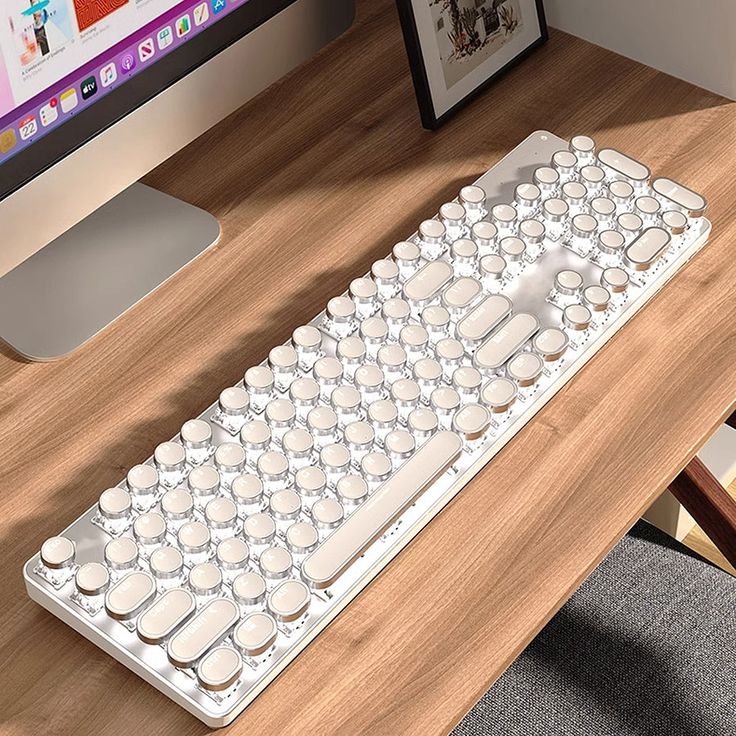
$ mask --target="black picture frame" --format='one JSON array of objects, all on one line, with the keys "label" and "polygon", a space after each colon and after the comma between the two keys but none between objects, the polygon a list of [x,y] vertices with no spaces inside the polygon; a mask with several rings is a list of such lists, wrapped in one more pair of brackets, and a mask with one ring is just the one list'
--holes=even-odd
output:
[{"label": "black picture frame", "polygon": [[543,4],[543,0],[534,0],[541,35],[525,48],[510,61],[496,70],[462,99],[437,116],[429,80],[423,59],[422,44],[414,12],[414,0],[396,0],[400,20],[422,124],[426,129],[435,130],[485,90],[502,75],[525,58],[533,51],[548,40],[548,32]]}]

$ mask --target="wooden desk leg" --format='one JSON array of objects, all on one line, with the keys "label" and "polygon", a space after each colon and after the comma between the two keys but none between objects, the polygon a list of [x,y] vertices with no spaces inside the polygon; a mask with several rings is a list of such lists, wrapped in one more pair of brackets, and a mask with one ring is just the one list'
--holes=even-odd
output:
[{"label": "wooden desk leg", "polygon": [[699,458],[695,457],[671,484],[670,491],[692,516],[720,551],[732,565],[736,566],[736,503]]}]

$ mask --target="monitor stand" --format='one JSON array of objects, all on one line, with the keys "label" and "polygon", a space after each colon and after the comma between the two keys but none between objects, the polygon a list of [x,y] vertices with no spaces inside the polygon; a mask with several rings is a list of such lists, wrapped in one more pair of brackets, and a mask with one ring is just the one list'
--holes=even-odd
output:
[{"label": "monitor stand", "polygon": [[54,360],[76,349],[156,288],[220,238],[219,222],[205,211],[137,182],[36,253],[0,279],[0,338],[26,359],[44,361]]}]

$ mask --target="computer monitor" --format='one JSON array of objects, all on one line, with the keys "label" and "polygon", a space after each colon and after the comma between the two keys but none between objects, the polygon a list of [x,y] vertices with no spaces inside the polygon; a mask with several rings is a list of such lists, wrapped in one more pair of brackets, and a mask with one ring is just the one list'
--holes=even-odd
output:
[{"label": "computer monitor", "polygon": [[26,357],[51,360],[74,349],[219,238],[219,225],[208,213],[136,183],[139,178],[336,37],[353,22],[354,0],[1,0],[0,13],[0,337]]}]

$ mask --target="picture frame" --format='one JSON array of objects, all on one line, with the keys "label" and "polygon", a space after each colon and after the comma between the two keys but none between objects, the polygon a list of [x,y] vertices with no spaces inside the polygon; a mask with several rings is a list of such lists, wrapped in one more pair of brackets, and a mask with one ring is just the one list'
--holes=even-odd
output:
[{"label": "picture frame", "polygon": [[494,82],[497,78],[547,40],[548,33],[542,0],[396,0],[422,123],[426,129],[435,129]]}]

